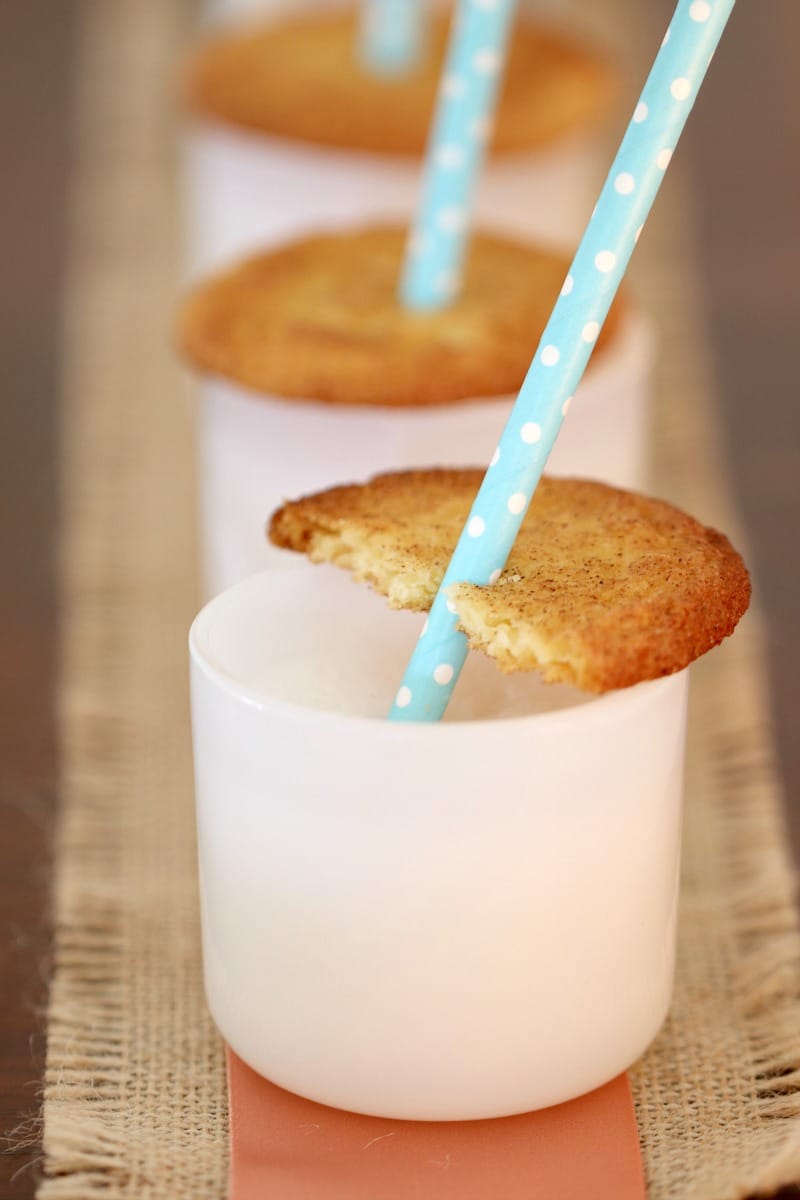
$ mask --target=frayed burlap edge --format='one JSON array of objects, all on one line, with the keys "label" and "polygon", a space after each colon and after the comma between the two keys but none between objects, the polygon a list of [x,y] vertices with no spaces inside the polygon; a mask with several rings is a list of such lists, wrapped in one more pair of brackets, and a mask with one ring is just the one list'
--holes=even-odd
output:
[{"label": "frayed burlap edge", "polygon": [[168,345],[171,314],[178,285],[174,165],[176,134],[168,119],[174,57],[189,27],[190,3],[139,0],[134,4],[98,4],[85,0],[82,6],[74,187],[64,342],[63,607],[61,724],[63,808],[56,849],[54,968],[49,1009],[44,1112],[45,1176],[38,1194],[62,1200],[223,1197],[227,1173],[227,1105],[223,1048],[205,1010],[198,945],[198,912],[188,709],[186,634],[196,607],[192,413]]},{"label": "frayed burlap edge", "polygon": [[[191,422],[165,343],[176,273],[169,130],[163,128],[166,80],[184,25],[181,4],[96,5],[84,5],[77,189],[66,336],[63,736],[64,805],[57,850],[55,964],[49,1013],[44,1120],[45,1179],[38,1191],[43,1200],[222,1197],[227,1183],[227,1117],[223,1058],[202,1002],[185,679],[185,634],[193,609]],[[734,640],[694,669],[680,955],[674,1006],[662,1035],[632,1076],[652,1200],[738,1200],[800,1180],[800,939],[779,813],[758,617],[750,615]],[[659,391],[670,400],[658,413],[656,490],[728,530],[733,529],[717,460],[705,360],[693,351],[703,336],[692,294],[685,231],[686,197],[675,177],[644,242],[639,278],[649,306],[659,313],[666,346]],[[625,8],[627,30],[633,29],[625,0],[603,0],[609,11]]]},{"label": "frayed burlap edge", "polygon": [[[766,647],[756,588],[754,605],[732,640],[693,667],[687,757],[686,806],[679,947],[675,994],[669,1019],[656,1044],[631,1075],[652,1200],[740,1200],[800,1183],[800,923],[796,906],[796,876],[788,854],[766,684]],[[721,454],[711,366],[702,348],[708,343],[690,233],[691,196],[680,173],[671,183],[670,198],[648,228],[647,269],[638,278],[644,307],[658,313],[662,345],[653,433],[653,490],[728,533],[747,557],[746,539],[734,512]]]}]

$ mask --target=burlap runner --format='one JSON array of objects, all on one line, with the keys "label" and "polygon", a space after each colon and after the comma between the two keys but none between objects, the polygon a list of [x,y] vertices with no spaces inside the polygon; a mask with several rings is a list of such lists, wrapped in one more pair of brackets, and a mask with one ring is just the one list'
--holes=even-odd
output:
[{"label": "burlap runner", "polygon": [[[38,1193],[45,1200],[221,1199],[225,1192],[227,1118],[222,1048],[205,1011],[201,989],[187,701],[185,635],[195,608],[192,412],[167,344],[170,310],[177,284],[172,131],[164,122],[168,72],[188,19],[187,6],[155,0],[102,5],[85,0],[77,146],[80,150],[66,315],[63,736],[64,805],[57,850],[55,969],[50,1007],[44,1127],[46,1177]],[[782,837],[757,615],[750,615],[734,640],[694,669],[680,959],[674,1007],[663,1035],[633,1075],[652,1200],[731,1200],[800,1180],[800,940]],[[721,475],[686,234],[686,196],[674,171],[657,217],[643,240],[638,269],[640,288],[659,315],[669,353],[662,359],[655,490],[736,533]]]}]

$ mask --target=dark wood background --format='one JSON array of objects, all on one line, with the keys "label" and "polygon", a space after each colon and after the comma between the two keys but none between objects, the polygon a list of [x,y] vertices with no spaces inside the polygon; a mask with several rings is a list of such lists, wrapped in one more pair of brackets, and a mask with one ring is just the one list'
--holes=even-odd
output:
[{"label": "dark wood background", "polygon": [[[0,9],[0,142],[4,170],[0,179],[0,689],[0,1137],[7,1143],[0,1157],[0,1200],[22,1200],[33,1195],[37,1166],[36,1122],[43,1057],[43,1018],[48,979],[50,838],[58,793],[58,760],[54,707],[58,667],[58,527],[60,286],[63,278],[66,205],[70,168],[70,111],[81,0],[5,0]],[[768,619],[775,727],[787,795],[790,838],[800,857],[800,689],[800,575],[797,546],[800,521],[800,75],[800,4],[795,0],[741,0],[689,127],[683,152],[690,161],[699,201],[701,249],[727,448],[736,494],[750,534],[758,594]],[[666,0],[640,0],[652,6],[654,26],[665,26],[672,5]]]},{"label": "dark wood background", "polygon": [[49,876],[52,815],[57,802],[58,770],[54,706],[57,675],[58,617],[57,591],[60,286],[64,262],[66,190],[70,166],[69,111],[78,6],[69,0],[8,0],[0,6],[0,271],[0,687],[0,1140],[0,1197],[29,1197],[34,1191],[35,1121],[43,1058],[43,1011],[47,994]]}]

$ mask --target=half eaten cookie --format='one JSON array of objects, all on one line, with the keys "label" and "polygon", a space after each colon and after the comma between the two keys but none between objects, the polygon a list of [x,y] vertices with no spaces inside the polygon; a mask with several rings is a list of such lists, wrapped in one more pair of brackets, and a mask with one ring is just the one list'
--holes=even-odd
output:
[{"label": "half eaten cookie", "polygon": [[[680,671],[729,635],[748,607],[751,589],[747,568],[726,537],[666,503],[594,481],[543,477],[505,568],[496,582],[482,586],[455,583],[449,593],[471,647],[487,652],[504,672],[540,670],[545,680],[569,682],[587,691],[601,693]],[[334,488],[284,505],[270,521],[269,538],[278,546],[307,554],[312,561],[336,563],[384,594],[392,607],[424,611],[430,607],[483,477],[480,469],[433,469],[380,475],[365,484]]]}]

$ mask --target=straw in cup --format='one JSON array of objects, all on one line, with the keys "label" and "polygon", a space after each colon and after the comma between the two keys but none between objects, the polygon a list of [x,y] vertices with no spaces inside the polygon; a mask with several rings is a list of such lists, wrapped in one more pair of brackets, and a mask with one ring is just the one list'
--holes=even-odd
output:
[{"label": "straw in cup", "polygon": [[500,82],[507,57],[509,34],[517,0],[461,0],[455,17],[424,166],[422,190],[408,246],[401,284],[401,300],[412,309],[429,309],[446,306],[460,289],[474,195],[492,128]]},{"label": "straw in cup", "polygon": [[363,64],[376,75],[390,76],[400,74],[411,69],[421,56],[425,32],[425,0],[362,0],[360,27],[360,54]]},{"label": "straw in cup", "polygon": [[447,597],[448,586],[461,580],[484,586],[499,579],[575,391],[582,376],[716,48],[736,0],[680,0],[578,250],[453,555],[391,709],[390,720],[435,721],[443,715],[467,655],[467,639],[457,630],[458,616]]}]

